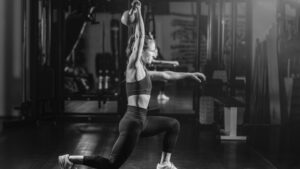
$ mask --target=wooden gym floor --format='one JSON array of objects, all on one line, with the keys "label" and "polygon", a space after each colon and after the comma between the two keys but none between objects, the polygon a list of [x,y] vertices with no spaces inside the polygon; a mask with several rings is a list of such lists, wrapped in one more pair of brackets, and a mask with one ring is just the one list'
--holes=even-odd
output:
[{"label": "wooden gym floor", "polygon": [[[117,128],[117,123],[113,122],[108,122],[104,123],[59,123],[55,125],[51,124],[42,124],[38,126],[9,128],[2,133],[0,137],[0,163],[1,169],[58,169],[57,160],[57,156],[65,153],[89,155],[94,154],[108,155],[118,133]],[[175,152],[173,154],[172,161],[176,164],[179,169],[272,169],[275,167],[245,142],[219,142],[216,138],[214,130],[207,127],[202,127],[191,118],[180,119],[181,125],[181,132]],[[127,162],[123,165],[122,169],[154,169],[157,163],[160,159],[160,149],[162,141],[162,135],[140,139],[133,153]],[[86,169],[87,167],[81,166],[80,169]]]},{"label": "wooden gym floor", "polygon": [[[157,104],[162,111],[159,115],[165,115],[180,114],[176,116],[181,124],[181,131],[177,145],[172,157],[172,162],[180,169],[284,169],[299,169],[299,155],[288,155],[282,158],[282,145],[291,145],[288,149],[293,149],[298,145],[299,137],[290,139],[289,142],[285,142],[286,134],[283,137],[279,134],[286,131],[273,126],[257,127],[243,127],[249,138],[247,142],[240,142],[232,141],[222,142],[218,139],[219,134],[213,125],[206,126],[200,125],[198,120],[192,114],[192,92],[186,92],[169,88],[166,93],[172,97],[170,101],[164,104]],[[117,126],[118,124],[118,116],[114,120],[104,121],[100,116],[97,120],[77,122],[66,120],[58,120],[55,124],[51,121],[42,122],[38,125],[33,124],[27,125],[7,127],[0,131],[0,169],[58,169],[57,156],[64,153],[87,155],[96,154],[100,154],[105,156],[109,155],[112,146],[118,134]],[[131,156],[121,169],[155,169],[157,163],[160,159],[160,151],[162,140],[162,135],[141,139],[140,140]],[[297,134],[297,127],[293,127],[295,132],[290,134]],[[154,93],[153,105],[157,102]],[[84,166],[79,166],[78,169],[88,169]],[[81,107],[87,109],[91,107],[85,105]],[[72,110],[77,109],[75,105]]]}]

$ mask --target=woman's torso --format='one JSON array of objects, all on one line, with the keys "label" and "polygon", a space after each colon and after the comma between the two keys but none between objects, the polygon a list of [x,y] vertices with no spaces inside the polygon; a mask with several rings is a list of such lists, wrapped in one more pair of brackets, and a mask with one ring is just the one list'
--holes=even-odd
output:
[{"label": "woman's torso", "polygon": [[128,103],[129,106],[133,106],[142,108],[147,109],[149,104],[151,93],[152,85],[150,77],[147,71],[144,67],[141,67],[141,68],[134,70],[127,69],[126,74],[126,88]]}]

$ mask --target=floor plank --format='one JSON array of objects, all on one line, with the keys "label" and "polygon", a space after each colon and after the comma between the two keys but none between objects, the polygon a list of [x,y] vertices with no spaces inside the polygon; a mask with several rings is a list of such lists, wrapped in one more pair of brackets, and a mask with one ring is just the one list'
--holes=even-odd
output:
[{"label": "floor plank", "polygon": [[[74,123],[66,124],[60,123],[56,126],[50,124],[34,127],[14,128],[5,130],[1,136],[0,143],[0,160],[1,168],[10,169],[58,169],[56,158],[60,154],[66,153],[87,155],[94,154],[109,155],[112,146],[118,134],[117,127],[117,123]],[[175,152],[173,154],[172,161],[177,165],[179,169],[248,169],[272,169],[272,166],[258,155],[253,149],[243,142],[219,142],[215,138],[215,133],[213,129],[199,126],[193,119],[188,120],[180,120],[182,125],[181,132]],[[137,145],[135,150],[128,160],[122,167],[122,169],[153,169],[160,158],[160,149],[162,141],[162,135],[141,139]],[[87,167],[81,166],[80,169],[86,169]]]},{"label": "floor plank", "polygon": [[[153,89],[152,98],[150,103],[160,109],[159,115],[172,116],[177,113],[176,117],[181,123],[181,131],[176,148],[172,156],[172,160],[179,169],[274,169],[277,161],[273,158],[272,163],[269,161],[268,150],[277,145],[272,139],[278,140],[278,133],[267,130],[261,130],[253,128],[246,130],[249,140],[248,142],[221,142],[217,139],[219,132],[212,126],[206,126],[200,125],[198,120],[191,116],[185,115],[193,115],[192,106],[192,91],[186,90],[177,90],[176,86],[168,86],[166,93],[170,98],[169,102],[161,103],[156,100],[158,89]],[[65,153],[86,155],[97,154],[108,156],[115,140],[118,134],[117,126],[119,120],[105,120],[100,117],[96,121],[88,120],[90,123],[66,120],[70,116],[66,116],[63,121],[57,121],[56,126],[53,122],[47,123],[40,123],[40,126],[32,125],[21,126],[10,128],[5,128],[0,134],[0,169],[58,169],[57,160],[57,156]],[[121,169],[154,169],[160,158],[162,135],[140,139],[133,153]],[[66,107],[69,112],[81,112],[96,113],[116,111],[115,103],[109,102],[99,110],[98,103],[94,101],[77,101],[75,102],[66,102]],[[88,169],[84,166],[80,166],[79,169]],[[287,169],[290,167],[283,167],[279,169]]]}]

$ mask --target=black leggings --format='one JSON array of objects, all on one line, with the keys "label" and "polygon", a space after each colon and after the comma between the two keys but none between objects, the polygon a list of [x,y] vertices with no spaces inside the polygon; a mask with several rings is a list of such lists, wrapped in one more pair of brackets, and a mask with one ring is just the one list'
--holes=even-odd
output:
[{"label": "black leggings", "polygon": [[166,152],[171,153],[176,143],[180,128],[180,124],[176,119],[165,117],[156,116],[152,116],[146,117],[147,110],[138,107],[128,106],[126,113],[119,123],[119,136],[113,147],[111,154],[109,158],[105,158],[100,156],[84,156],[83,164],[92,167],[100,169],[118,169],[127,159],[133,150],[140,137],[146,137],[155,135],[160,133],[165,132],[165,135],[163,141],[163,151]]}]

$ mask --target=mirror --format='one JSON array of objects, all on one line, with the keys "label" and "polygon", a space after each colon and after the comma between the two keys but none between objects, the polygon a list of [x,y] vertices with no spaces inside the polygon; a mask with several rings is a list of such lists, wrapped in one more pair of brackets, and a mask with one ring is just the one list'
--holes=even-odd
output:
[{"label": "mirror", "polygon": [[121,54],[120,47],[121,49],[120,43],[122,34],[120,22],[119,20],[121,13],[120,9],[128,4],[118,3],[118,8],[113,8],[117,3],[113,1],[92,1],[71,0],[66,1],[65,10],[65,42],[64,83],[64,94],[66,99],[65,104],[65,112],[70,113],[81,113],[118,112],[117,107],[117,101],[120,96],[120,89],[121,73],[119,62],[119,58]]},{"label": "mirror", "polygon": [[[185,72],[204,71],[209,78],[221,80],[224,91],[231,95],[239,96],[241,100],[245,101],[246,76],[248,69],[244,69],[247,64],[249,57],[245,51],[248,43],[247,34],[247,3],[239,0],[234,8],[232,2],[222,1],[157,1],[153,0],[143,2],[143,12],[146,32],[151,32],[155,37],[159,51],[159,59],[167,61],[177,61],[180,66],[152,65],[149,69],[178,71]],[[129,2],[105,1],[89,1],[67,0],[65,8],[65,33],[66,37],[64,75],[65,112],[82,112],[81,107],[91,107],[87,112],[101,112],[101,107],[105,113],[108,107],[111,112],[117,112],[117,108],[123,69],[121,60],[123,55],[122,44],[126,46],[127,34],[122,32],[128,30],[120,25],[119,19],[122,12],[128,8]],[[186,101],[184,109],[189,110],[192,115],[198,114],[199,103],[196,94],[199,87],[185,81],[175,82],[154,83],[152,109],[162,108],[162,112],[167,111],[181,113],[183,107],[170,106],[168,100],[172,98],[172,103]],[[230,91],[225,91],[226,85],[230,87]],[[74,104],[78,105],[78,110],[74,109]],[[184,88],[194,90],[177,90]],[[119,4],[117,9],[115,3]],[[89,106],[82,105],[89,104]]]}]

